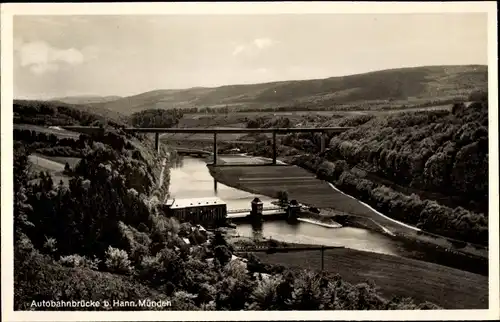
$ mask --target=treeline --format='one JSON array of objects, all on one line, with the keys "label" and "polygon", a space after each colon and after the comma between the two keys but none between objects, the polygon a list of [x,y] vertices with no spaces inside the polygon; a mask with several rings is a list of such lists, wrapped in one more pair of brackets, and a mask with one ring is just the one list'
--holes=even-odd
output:
[{"label": "treeline", "polygon": [[135,127],[167,128],[173,127],[178,124],[179,121],[183,116],[184,111],[179,109],[148,109],[143,111],[137,112],[130,116],[130,123]]},{"label": "treeline", "polygon": [[84,126],[89,126],[110,125],[116,127],[124,126],[126,124],[121,121],[104,117],[93,113],[88,112],[80,108],[76,105],[72,105],[59,102],[28,100],[14,100],[13,109],[14,119],[14,123],[19,123],[39,125],[49,126],[66,125],[74,125],[78,124]]},{"label": "treeline", "polygon": [[288,117],[270,117],[272,118],[260,116],[262,117],[258,117],[255,119],[251,119],[247,121],[247,128],[269,128],[273,127],[284,128],[288,128],[293,127],[293,124]]},{"label": "treeline", "polygon": [[126,150],[117,138],[112,135],[106,140],[114,143],[87,142],[90,148],[73,171],[74,176],[67,185],[54,183],[49,175],[43,174],[37,183],[31,183],[28,168],[28,153],[21,144],[16,144],[14,152],[14,304],[16,310],[39,309],[31,307],[32,300],[52,300],[57,301],[89,299],[102,300],[106,298],[135,301],[147,298],[169,300],[173,305],[163,309],[184,310],[302,310],[334,309],[349,310],[372,309],[437,309],[435,305],[429,303],[415,304],[409,299],[394,298],[389,300],[382,297],[372,283],[352,285],[338,276],[310,272],[286,271],[283,267],[264,265],[250,255],[247,263],[232,259],[232,248],[219,232],[212,236],[188,223],[181,223],[165,214],[155,194],[155,183],[150,166],[138,149]]}]

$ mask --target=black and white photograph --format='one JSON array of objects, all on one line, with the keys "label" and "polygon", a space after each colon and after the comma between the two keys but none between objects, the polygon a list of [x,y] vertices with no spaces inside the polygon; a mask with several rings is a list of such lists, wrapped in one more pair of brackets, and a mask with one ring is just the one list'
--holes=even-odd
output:
[{"label": "black and white photograph", "polygon": [[346,11],[344,5],[298,10],[298,3],[267,4],[249,2],[236,9],[238,4],[179,4],[146,10],[139,3],[108,6],[65,4],[60,11],[43,5],[2,7],[2,299],[4,309],[30,320],[53,320],[82,318],[89,312],[121,312],[121,318],[147,319],[147,310],[155,320],[212,319],[253,319],[258,312],[260,318],[306,319],[305,312],[330,318],[370,319],[376,316],[358,311],[407,311],[399,318],[446,317],[447,312],[461,312],[454,318],[499,318],[498,285],[498,132],[496,2],[463,3],[463,11],[458,3],[428,4],[430,9],[410,11],[403,2],[355,6]]}]

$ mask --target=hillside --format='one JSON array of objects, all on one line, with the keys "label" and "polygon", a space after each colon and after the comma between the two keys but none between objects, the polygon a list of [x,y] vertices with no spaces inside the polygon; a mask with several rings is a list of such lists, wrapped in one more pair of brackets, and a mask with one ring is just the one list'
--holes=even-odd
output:
[{"label": "hillside", "polygon": [[468,65],[466,66],[432,66],[386,70],[354,75],[324,79],[288,81],[246,85],[234,85],[211,88],[195,88],[179,90],[157,90],[115,100],[110,102],[91,104],[93,106],[129,114],[150,108],[170,109],[168,108],[237,107],[243,108],[285,107],[322,108],[340,105],[350,105],[365,108],[369,106],[388,105],[400,106],[434,103],[466,98],[474,89],[487,89],[487,65]]},{"label": "hillside", "polygon": [[14,123],[19,123],[54,126],[55,125],[90,125],[102,122],[107,122],[113,125],[125,125],[128,121],[127,117],[118,112],[98,107],[86,105],[72,104],[55,101],[21,100],[14,100],[13,105]]}]

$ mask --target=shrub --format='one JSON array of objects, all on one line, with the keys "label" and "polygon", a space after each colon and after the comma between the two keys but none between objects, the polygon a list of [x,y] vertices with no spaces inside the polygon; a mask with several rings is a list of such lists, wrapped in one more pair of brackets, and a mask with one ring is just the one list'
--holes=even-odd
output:
[{"label": "shrub", "polygon": [[94,270],[98,270],[99,264],[102,261],[96,258],[95,258],[91,260],[84,256],[81,256],[77,254],[72,254],[74,255],[63,256],[59,259],[59,263],[64,266],[69,267],[83,267],[88,268]]},{"label": "shrub", "polygon": [[132,272],[131,262],[128,258],[128,254],[123,250],[115,248],[109,246],[106,252],[106,259],[105,263],[107,268],[112,272],[123,273],[128,274]]}]

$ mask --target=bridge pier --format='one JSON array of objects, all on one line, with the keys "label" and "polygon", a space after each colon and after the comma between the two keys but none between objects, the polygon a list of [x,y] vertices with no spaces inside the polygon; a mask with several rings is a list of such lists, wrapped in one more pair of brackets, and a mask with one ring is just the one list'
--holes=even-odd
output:
[{"label": "bridge pier", "polygon": [[273,140],[272,138],[273,152],[273,159],[272,164],[275,165],[276,165],[277,154],[276,143],[276,131],[274,131],[272,132]]},{"label": "bridge pier", "polygon": [[321,153],[325,151],[326,139],[326,133],[321,133],[320,146],[320,151]]},{"label": "bridge pier", "polygon": [[160,135],[159,133],[155,133],[155,149],[158,153],[159,151],[159,135]]},{"label": "bridge pier", "polygon": [[214,132],[213,150],[213,159],[214,157],[213,164],[214,166],[217,165],[217,134],[218,133]]}]

